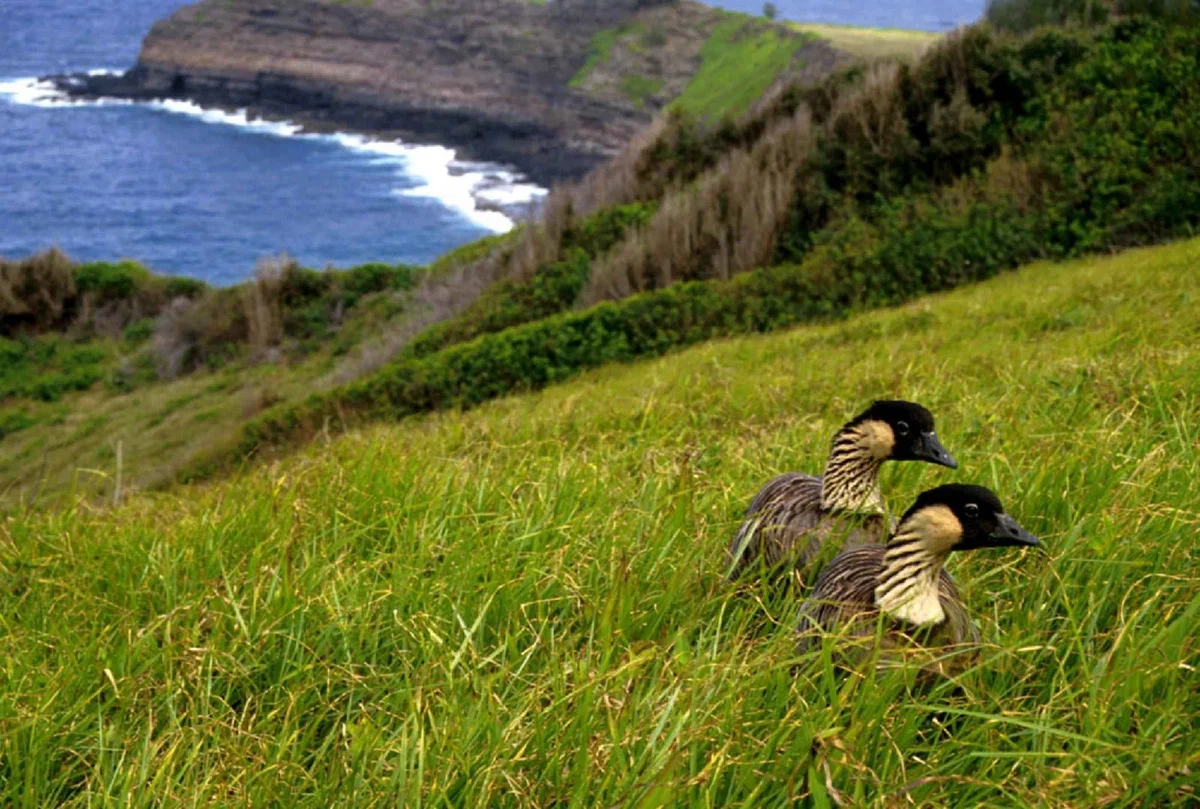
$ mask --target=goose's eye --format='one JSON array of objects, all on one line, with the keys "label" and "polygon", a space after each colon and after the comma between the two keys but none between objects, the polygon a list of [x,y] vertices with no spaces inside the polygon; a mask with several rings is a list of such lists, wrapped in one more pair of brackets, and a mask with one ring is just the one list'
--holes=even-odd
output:
[{"label": "goose's eye", "polygon": [[979,509],[977,505],[973,503],[969,503],[965,506],[964,511],[967,517],[972,518],[978,517],[979,513]]},{"label": "goose's eye", "polygon": [[909,425],[904,421],[899,421],[896,425],[896,433],[900,436],[904,436],[908,435],[909,431]]}]

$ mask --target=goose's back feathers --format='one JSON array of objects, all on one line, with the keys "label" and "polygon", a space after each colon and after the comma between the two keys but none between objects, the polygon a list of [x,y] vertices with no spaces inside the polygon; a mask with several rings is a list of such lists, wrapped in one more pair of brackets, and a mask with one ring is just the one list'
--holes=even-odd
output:
[{"label": "goose's back feathers", "polygon": [[[863,655],[867,654],[875,637],[880,612],[875,603],[875,589],[884,570],[886,546],[870,545],[845,550],[823,569],[810,595],[801,606],[797,628],[799,652],[803,652],[819,644],[821,634],[836,631],[860,643],[854,644]],[[953,579],[943,568],[938,575],[938,600],[945,615],[945,620],[928,627],[916,627],[885,616],[881,639],[882,651],[921,648],[937,650],[952,647],[974,647],[981,641],[978,629],[970,619]],[[940,673],[947,673],[968,661],[969,655],[959,654],[938,662],[935,666]],[[881,659],[886,660],[888,656],[881,653]]]},{"label": "goose's back feathers", "polygon": [[846,547],[883,543],[888,533],[890,524],[883,514],[841,514],[822,507],[822,477],[791,472],[777,476],[762,487],[746,510],[743,521],[732,541],[728,553],[731,566],[729,578],[736,578],[749,567],[761,561],[769,569],[776,569],[787,561],[789,567],[802,571],[814,562],[827,541],[834,538],[844,540]]}]

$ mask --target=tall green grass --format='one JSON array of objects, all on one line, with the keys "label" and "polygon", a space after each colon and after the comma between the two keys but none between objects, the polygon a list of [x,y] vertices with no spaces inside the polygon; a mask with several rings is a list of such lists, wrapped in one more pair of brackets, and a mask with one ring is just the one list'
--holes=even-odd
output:
[{"label": "tall green grass", "polygon": [[[1200,425],[1199,240],[1104,259],[1036,265],[979,285],[833,325],[706,344],[650,363],[606,368],[545,392],[357,433],[225,483],[136,497],[115,511],[80,509],[0,519],[0,806],[645,806],[916,805],[1143,806],[1194,803],[1200,774],[1197,622],[1200,618]],[[889,466],[883,480],[891,508],[903,509],[919,489],[954,478],[991,485],[1023,524],[1043,537],[1047,553],[981,551],[951,560],[952,570],[987,642],[980,662],[957,681],[910,693],[903,673],[837,678],[820,657],[797,658],[790,633],[796,604],[753,583],[735,590],[721,582],[723,549],[750,496],[780,469],[819,469],[832,431],[873,396],[908,396],[934,409],[942,439],[963,465],[957,473],[915,464]]]},{"label": "tall green grass", "polygon": [[684,110],[700,118],[715,120],[727,115],[735,117],[745,112],[763,94],[782,71],[789,67],[795,54],[812,36],[803,34],[791,35],[781,27],[763,26],[740,15],[731,15],[716,25],[701,50],[701,65],[683,92],[669,106]]},{"label": "tall green grass", "polygon": [[569,86],[573,88],[579,88],[583,86],[587,79],[596,68],[608,63],[614,48],[621,37],[630,31],[626,25],[602,30],[596,33],[589,42],[585,62],[569,82]]}]

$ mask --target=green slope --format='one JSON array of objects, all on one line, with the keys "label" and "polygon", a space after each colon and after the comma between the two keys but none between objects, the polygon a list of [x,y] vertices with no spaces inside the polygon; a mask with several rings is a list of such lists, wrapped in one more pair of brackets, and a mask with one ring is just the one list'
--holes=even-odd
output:
[{"label": "green slope", "polygon": [[742,15],[730,14],[714,28],[701,50],[699,68],[684,90],[669,106],[687,111],[699,117],[716,120],[724,116],[735,117],[745,112],[767,90],[778,75],[789,67],[795,55],[812,36],[788,36],[785,29],[773,26],[764,26]]},{"label": "green slope", "polygon": [[[199,804],[274,806],[778,806],[803,797],[822,807],[836,789],[847,806],[910,800],[922,805],[1179,805],[1195,799],[1200,763],[1193,736],[1200,700],[1195,685],[1200,587],[1196,530],[1200,497],[1200,327],[1198,321],[1200,239],[1103,259],[1036,265],[976,286],[832,325],[706,344],[654,362],[606,368],[544,392],[356,433],[227,482],[135,497],[118,509],[10,516],[0,528],[0,804],[13,806]],[[960,686],[907,696],[900,678],[833,680],[818,661],[793,656],[789,629],[795,605],[754,589],[734,594],[719,580],[722,550],[745,504],[764,480],[781,469],[818,469],[832,430],[875,395],[914,397],[935,410],[942,439],[963,465],[959,471],[893,465],[883,476],[892,508],[903,508],[919,489],[954,478],[989,484],[1045,543],[1048,554],[983,551],[952,560],[952,568],[990,646]]]}]

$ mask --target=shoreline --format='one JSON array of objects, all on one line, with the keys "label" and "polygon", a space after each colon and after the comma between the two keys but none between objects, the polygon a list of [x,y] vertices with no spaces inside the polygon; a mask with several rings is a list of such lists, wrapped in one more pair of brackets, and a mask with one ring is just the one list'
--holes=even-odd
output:
[{"label": "shoreline", "polygon": [[393,190],[396,196],[420,196],[435,199],[492,233],[505,233],[536,212],[538,204],[549,191],[514,166],[491,160],[483,160],[450,145],[405,140],[394,129],[368,133],[337,128],[332,122],[291,117],[250,106],[202,104],[190,99],[106,95],[78,92],[81,83],[91,87],[95,80],[123,76],[118,70],[98,69],[78,73],[9,79],[0,82],[0,95],[8,96],[14,104],[47,107],[138,105],[201,119],[205,122],[248,129],[279,137],[316,138],[330,140],[347,149],[395,158],[403,176],[419,184]]},{"label": "shoreline", "polygon": [[244,111],[248,117],[299,126],[303,134],[328,135],[339,133],[358,135],[374,140],[403,143],[414,147],[437,146],[452,149],[461,162],[507,167],[545,189],[557,182],[577,179],[605,160],[606,155],[570,148],[552,128],[525,121],[505,121],[480,113],[431,109],[369,94],[350,94],[343,88],[295,79],[287,76],[260,74],[251,80],[238,80],[223,76],[172,72],[139,64],[122,72],[92,71],[42,75],[37,80],[51,85],[66,97],[80,101],[114,99],[136,102],[189,102],[200,107],[227,112]]}]

